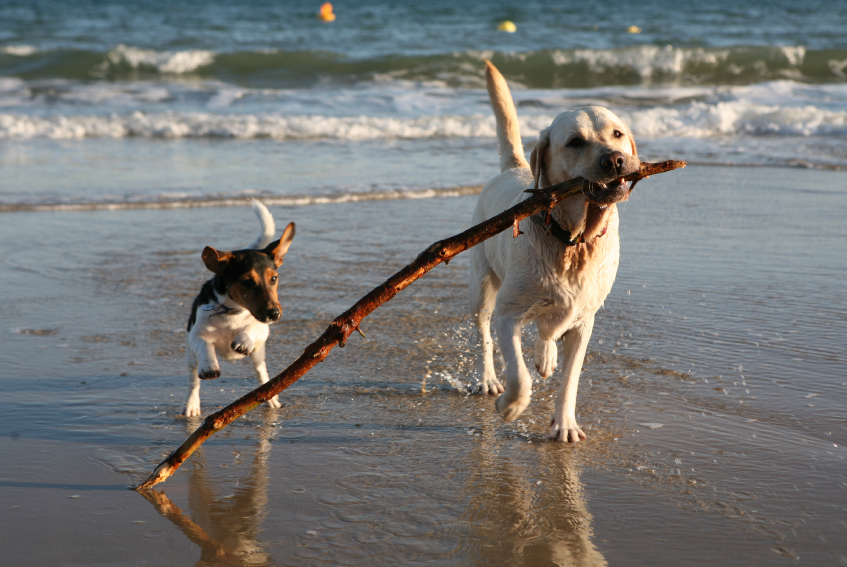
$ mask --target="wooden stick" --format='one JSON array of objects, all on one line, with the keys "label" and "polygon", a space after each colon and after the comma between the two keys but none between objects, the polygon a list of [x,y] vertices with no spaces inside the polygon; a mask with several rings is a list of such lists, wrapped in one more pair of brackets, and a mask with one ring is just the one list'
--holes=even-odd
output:
[{"label": "wooden stick", "polygon": [[[286,389],[324,359],[335,345],[344,347],[349,336],[359,329],[360,322],[378,307],[439,264],[511,227],[515,236],[519,236],[518,225],[519,221],[540,211],[551,209],[563,200],[596,186],[583,178],[574,179],[539,190],[527,190],[532,196],[513,207],[455,236],[434,243],[409,264],[357,302],[354,306],[334,320],[320,337],[314,342],[288,367],[268,382],[245,395],[221,410],[208,416],[203,423],[183,444],[170,454],[136,490],[148,489],[171,476],[206,439],[242,415]],[[634,184],[651,175],[685,167],[686,161],[667,161],[658,163],[642,163],[639,171],[624,178]]]}]

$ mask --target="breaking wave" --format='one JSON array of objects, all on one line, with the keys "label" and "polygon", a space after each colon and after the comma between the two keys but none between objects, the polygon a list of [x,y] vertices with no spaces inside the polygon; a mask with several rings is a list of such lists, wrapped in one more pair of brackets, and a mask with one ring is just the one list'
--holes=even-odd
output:
[{"label": "breaking wave", "polygon": [[[306,140],[315,139],[359,140],[392,139],[476,138],[496,136],[494,117],[487,115],[452,116],[434,115],[413,117],[292,115],[276,113],[248,114],[168,111],[157,113],[136,111],[129,114],[91,115],[61,115],[43,116],[0,112],[0,139],[34,139],[126,138],[131,137],[170,139],[188,138]],[[621,109],[617,111],[639,138],[661,138],[665,137],[698,138],[733,135],[760,136],[805,136],[834,137],[847,135],[847,111],[813,106],[786,106],[755,103],[743,100],[712,102],[694,101],[684,105]],[[533,137],[553,120],[555,114],[540,113],[520,117],[522,136]]]},{"label": "breaking wave", "polygon": [[847,49],[811,50],[801,46],[741,46],[718,48],[645,45],[613,49],[549,49],[514,53],[487,51],[468,51],[431,55],[392,55],[358,59],[327,51],[306,50],[302,51],[266,50],[231,52],[217,52],[197,49],[168,51],[118,45],[106,53],[73,49],[40,50],[28,45],[8,45],[0,48],[0,74],[18,76],[25,79],[132,79],[145,76],[191,75],[216,78],[241,85],[276,87],[296,87],[309,86],[321,81],[355,82],[394,79],[437,82],[454,86],[482,85],[482,59],[491,59],[509,79],[530,88],[583,88],[610,85],[658,84],[739,85],[786,78],[816,82],[842,82],[847,80]]}]

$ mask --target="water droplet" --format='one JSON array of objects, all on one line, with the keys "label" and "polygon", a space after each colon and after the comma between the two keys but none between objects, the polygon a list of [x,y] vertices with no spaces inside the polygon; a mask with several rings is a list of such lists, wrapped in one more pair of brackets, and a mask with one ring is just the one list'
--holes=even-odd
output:
[{"label": "water droplet", "polygon": [[90,511],[89,513],[94,516],[108,516],[118,514],[124,511],[126,508],[122,506],[108,506],[104,507],[101,507]]}]

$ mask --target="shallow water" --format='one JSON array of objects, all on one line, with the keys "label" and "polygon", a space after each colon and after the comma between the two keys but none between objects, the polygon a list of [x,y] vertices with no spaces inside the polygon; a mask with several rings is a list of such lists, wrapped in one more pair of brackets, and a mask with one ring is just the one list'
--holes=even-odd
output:
[{"label": "shallow water", "polygon": [[[502,424],[490,400],[465,394],[474,379],[474,349],[466,303],[467,257],[438,268],[364,321],[365,340],[357,336],[282,395],[282,410],[259,408],[212,438],[176,475],[145,497],[129,490],[201,422],[177,416],[185,392],[184,331],[189,304],[205,277],[198,254],[204,245],[239,247],[253,238],[256,222],[247,208],[6,213],[0,226],[1,256],[2,371],[0,532],[7,560],[17,565],[72,564],[336,565],[417,563],[463,565],[779,564],[797,556],[803,565],[831,565],[845,561],[847,478],[844,473],[847,297],[844,292],[844,172],[694,166],[644,181],[621,210],[622,262],[615,288],[598,318],[581,381],[578,416],[590,438],[574,448],[544,440],[556,380],[537,383],[531,408],[514,424]],[[281,370],[341,312],[436,240],[466,228],[476,197],[461,197],[270,208],[279,224],[295,219],[299,232],[281,274],[282,322],[273,327],[268,349],[270,372]],[[203,414],[221,407],[253,387],[247,364],[226,364],[222,378],[202,384]],[[528,328],[524,350],[534,344]]]}]

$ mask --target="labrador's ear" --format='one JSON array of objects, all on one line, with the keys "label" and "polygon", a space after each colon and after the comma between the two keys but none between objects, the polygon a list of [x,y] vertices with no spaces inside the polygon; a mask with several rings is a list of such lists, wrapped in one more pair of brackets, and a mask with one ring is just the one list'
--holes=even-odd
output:
[{"label": "labrador's ear", "polygon": [[207,268],[212,272],[216,274],[220,274],[225,270],[227,265],[235,256],[230,252],[218,251],[211,247],[208,246],[204,248],[202,255],[202,259]]},{"label": "labrador's ear", "polygon": [[543,129],[539,134],[537,142],[531,153],[530,161],[530,165],[534,178],[535,182],[534,189],[539,189],[541,175],[544,173],[544,160],[550,141],[550,136],[549,129]]},{"label": "labrador's ear", "polygon": [[632,153],[633,158],[638,156],[635,140],[630,130],[627,128],[626,130],[628,139],[631,145]]},{"label": "labrador's ear", "polygon": [[270,256],[276,268],[279,268],[283,263],[284,257],[290,246],[295,234],[295,222],[290,222],[284,231],[280,239],[268,245],[263,251]]}]

